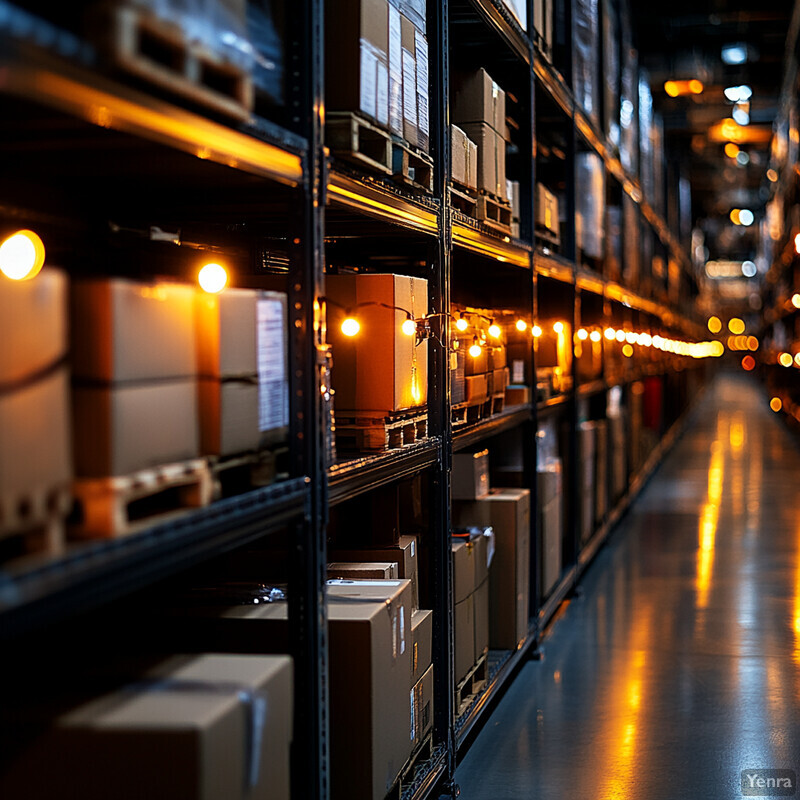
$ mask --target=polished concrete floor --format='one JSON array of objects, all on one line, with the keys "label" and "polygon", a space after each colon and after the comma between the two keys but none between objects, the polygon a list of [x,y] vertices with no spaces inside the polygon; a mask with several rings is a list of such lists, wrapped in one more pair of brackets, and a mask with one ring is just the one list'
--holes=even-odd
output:
[{"label": "polished concrete floor", "polygon": [[800,770],[800,451],[786,433],[758,385],[744,376],[722,375],[709,388],[688,429],[583,579],[584,595],[570,602],[544,642],[544,660],[526,664],[469,750],[456,775],[463,800],[719,800],[742,797],[741,771],[766,768]]}]

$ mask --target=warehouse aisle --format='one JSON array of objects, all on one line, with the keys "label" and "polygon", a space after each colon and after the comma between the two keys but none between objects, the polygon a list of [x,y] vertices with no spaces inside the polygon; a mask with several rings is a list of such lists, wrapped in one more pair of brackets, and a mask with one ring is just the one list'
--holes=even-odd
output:
[{"label": "warehouse aisle", "polygon": [[762,389],[745,377],[724,374],[712,384],[690,427],[583,580],[584,596],[572,601],[544,644],[545,659],[525,665],[457,770],[462,800],[561,800],[661,800],[741,798],[741,769],[786,768],[800,772],[800,453],[767,405]]}]

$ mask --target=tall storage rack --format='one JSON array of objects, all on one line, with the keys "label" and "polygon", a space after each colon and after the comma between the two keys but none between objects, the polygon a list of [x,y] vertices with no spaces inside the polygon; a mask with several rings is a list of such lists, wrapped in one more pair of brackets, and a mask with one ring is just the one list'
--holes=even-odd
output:
[{"label": "tall storage rack", "polygon": [[[451,303],[507,308],[531,326],[563,321],[571,332],[586,327],[699,341],[704,334],[692,316],[693,279],[685,250],[664,220],[665,197],[647,199],[634,169],[625,167],[600,123],[615,110],[591,118],[571,91],[573,14],[569,3],[556,3],[552,40],[525,31],[499,0],[444,0],[427,3],[433,191],[425,196],[390,185],[331,156],[324,139],[323,2],[303,0],[301,13],[288,15],[284,39],[287,79],[285,104],[237,123],[106,73],[91,45],[42,3],[0,3],[0,101],[14,122],[3,127],[2,222],[37,229],[47,241],[51,260],[74,273],[165,274],[191,281],[195,252],[224,253],[246,274],[278,279],[289,296],[290,408],[289,458],[282,479],[121,539],[80,545],[46,561],[10,561],[0,568],[0,632],[16,679],[7,683],[19,699],[36,692],[55,656],[63,659],[64,682],[83,668],[78,649],[103,658],[97,635],[120,608],[128,615],[119,637],[147,646],[147,624],[134,624],[136,603],[198,573],[213,582],[226,556],[280,536],[287,549],[292,655],[295,661],[293,797],[327,797],[329,758],[325,589],[328,518],[378,507],[382,492],[415,477],[423,487],[427,522],[419,537],[428,565],[419,591],[433,610],[434,720],[430,751],[398,792],[407,800],[453,793],[454,765],[501,691],[539,642],[551,618],[669,444],[704,377],[703,362],[642,348],[632,357],[620,354],[623,343],[603,337],[601,369],[586,377],[575,356],[560,388],[536,396],[537,346],[527,338],[523,368],[531,398],[473,422],[455,424],[449,389],[450,353],[433,338],[430,343],[427,436],[404,448],[328,462],[329,426],[319,389],[325,382],[325,273],[351,264],[427,278],[429,311],[442,321],[441,340],[449,341]],[[450,473],[452,454],[487,447],[517,470],[532,499],[530,629],[516,651],[490,651],[485,683],[462,709],[454,704]],[[484,67],[514,95],[516,120],[510,164],[521,187],[520,237],[499,235],[455,208],[450,188],[450,78],[455,70]],[[582,533],[580,425],[605,418],[610,399],[627,412],[624,481]],[[619,241],[648,243],[641,253],[585,257],[576,236],[576,157],[583,152],[597,157],[613,204],[627,208]],[[565,468],[563,499],[568,512],[560,543],[563,563],[553,586],[543,586],[541,572],[542,533],[537,500],[537,431],[550,424]],[[559,246],[537,234],[534,190],[540,179],[560,187],[564,212]],[[645,394],[656,409],[643,436],[637,406]],[[156,231],[179,230],[182,246],[157,241]],[[608,3],[624,21],[626,7]]]}]

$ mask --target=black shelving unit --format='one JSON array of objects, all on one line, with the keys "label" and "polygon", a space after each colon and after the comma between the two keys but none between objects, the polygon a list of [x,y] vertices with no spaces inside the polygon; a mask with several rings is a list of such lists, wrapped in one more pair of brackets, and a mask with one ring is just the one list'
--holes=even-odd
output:
[{"label": "black shelving unit", "polygon": [[[325,145],[323,53],[325,29],[323,0],[306,0],[286,29],[286,103],[270,117],[258,115],[236,123],[108,72],[89,43],[56,22],[0,0],[0,102],[26,124],[44,116],[59,123],[38,139],[45,167],[29,151],[13,169],[14,181],[0,199],[1,218],[39,227],[65,252],[75,246],[101,264],[111,248],[151,253],[152,242],[93,238],[112,213],[146,228],[167,223],[196,231],[200,248],[240,255],[248,275],[278,252],[281,266],[266,271],[283,282],[289,297],[290,417],[288,469],[275,485],[234,496],[123,539],[77,545],[62,556],[0,566],[0,638],[11,647],[63,619],[75,624],[100,606],[181,578],[199,565],[210,571],[222,555],[279,535],[288,543],[290,650],[295,662],[293,798],[325,798],[329,787],[328,665],[325,589],[329,517],[341,506],[368,502],[375,492],[419,476],[426,486],[428,529],[421,537],[430,559],[425,594],[433,611],[434,719],[430,757],[403,788],[402,800],[455,796],[454,767],[506,686],[539,643],[559,606],[674,439],[704,372],[702,361],[676,374],[683,402],[639,462],[629,466],[625,488],[582,543],[577,513],[571,514],[563,534],[564,561],[557,582],[544,594],[539,575],[541,530],[537,492],[537,433],[543,424],[561,430],[566,507],[579,493],[578,429],[583,404],[600,421],[609,393],[618,393],[625,409],[647,379],[665,386],[680,357],[620,356],[621,342],[603,336],[600,372],[586,379],[578,370],[573,341],[570,379],[548,397],[537,397],[537,345],[531,336],[525,363],[531,400],[472,423],[453,425],[448,349],[430,339],[427,436],[413,445],[376,454],[343,454],[328,463],[328,422],[320,393],[327,346],[324,322],[326,272],[348,263],[390,272],[398,266],[428,281],[429,311],[441,320],[440,341],[449,342],[451,301],[479,305],[488,298],[534,325],[563,320],[576,333],[583,325],[696,339],[705,337],[684,291],[676,304],[660,291],[652,300],[624,268],[617,274],[604,259],[583,260],[577,246],[574,157],[578,151],[596,155],[613,195],[629,199],[633,220],[688,277],[692,264],[665,222],[644,197],[637,175],[623,168],[618,148],[579,106],[570,85],[569,35],[554,50],[555,66],[545,56],[531,27],[525,32],[500,0],[442,0],[428,3],[431,151],[435,167],[431,194],[412,193],[330,154]],[[502,445],[509,434],[524,441],[523,483],[532,496],[530,630],[516,651],[490,651],[486,685],[459,715],[454,704],[450,472],[452,453]],[[513,174],[526,189],[521,206],[520,237],[503,236],[455,209],[450,192],[450,77],[456,67],[485,67],[515,91],[518,129],[514,134]],[[559,244],[537,236],[534,189],[539,178],[559,181],[564,217]],[[78,171],[89,163],[100,139],[110,148],[72,206],[63,198],[76,170],[47,168],[76,154]],[[559,2],[561,34],[573,23],[570,3]],[[130,170],[117,156],[134,151],[143,155]],[[23,191],[27,174],[35,177],[33,189]],[[53,185],[52,197],[35,190]],[[170,181],[186,178],[185,190]]]}]

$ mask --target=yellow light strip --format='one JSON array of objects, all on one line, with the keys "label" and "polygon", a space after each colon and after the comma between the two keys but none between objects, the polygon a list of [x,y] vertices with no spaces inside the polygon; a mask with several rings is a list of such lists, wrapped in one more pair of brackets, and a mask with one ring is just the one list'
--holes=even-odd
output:
[{"label": "yellow light strip", "polygon": [[434,232],[438,230],[437,218],[435,214],[425,214],[396,207],[346,188],[337,184],[334,179],[327,185],[328,193],[347,205],[352,207],[370,210],[389,220],[398,221],[402,220],[428,232]]}]

